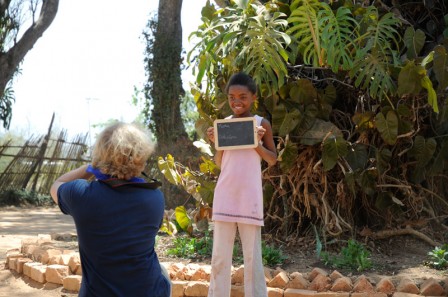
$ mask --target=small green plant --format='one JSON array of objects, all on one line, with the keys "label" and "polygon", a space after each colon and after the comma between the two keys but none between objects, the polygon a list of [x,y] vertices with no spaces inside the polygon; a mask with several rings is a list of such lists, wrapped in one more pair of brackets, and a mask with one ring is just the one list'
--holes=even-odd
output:
[{"label": "small green plant", "polygon": [[212,240],[208,232],[205,232],[203,237],[199,238],[183,236],[176,237],[173,242],[174,246],[173,248],[168,249],[167,254],[172,255],[177,257],[188,258],[194,258],[199,255],[200,256],[210,257],[212,252]]},{"label": "small green plant", "polygon": [[182,236],[183,237],[176,237],[173,242],[174,246],[173,248],[168,249],[167,254],[170,255],[177,256],[175,257],[189,258],[193,255],[195,251],[194,248],[194,243],[196,239]]},{"label": "small green plant", "polygon": [[264,241],[262,244],[262,253],[263,265],[272,266],[279,265],[277,264],[282,264],[287,258],[282,252],[281,250],[276,248],[273,246],[267,245]]},{"label": "small green plant", "polygon": [[321,255],[325,265],[329,265],[338,268],[344,268],[355,269],[358,271],[362,271],[368,269],[372,267],[372,263],[370,259],[370,252],[365,249],[364,246],[353,239],[350,239],[346,247],[342,248],[340,255],[338,256],[331,255],[327,252],[322,252]]},{"label": "small green plant", "polygon": [[[287,258],[280,249],[275,248],[274,246],[268,245],[263,241],[262,244],[262,259],[263,265],[272,266],[270,267],[283,263]],[[243,254],[241,248],[241,243],[238,239],[235,243],[233,247],[233,254],[232,258],[234,263],[239,264],[243,264],[244,260]]]},{"label": "small green plant", "polygon": [[436,269],[443,269],[448,267],[448,244],[445,244],[440,247],[435,247],[432,251],[428,252],[428,256],[430,257],[429,265],[435,268]]}]

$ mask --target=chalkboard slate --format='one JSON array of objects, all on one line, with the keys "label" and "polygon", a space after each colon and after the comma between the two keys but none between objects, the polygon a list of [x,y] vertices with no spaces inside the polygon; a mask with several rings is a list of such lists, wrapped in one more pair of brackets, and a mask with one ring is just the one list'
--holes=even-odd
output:
[{"label": "chalkboard slate", "polygon": [[254,148],[258,146],[257,134],[256,127],[256,122],[255,118],[249,117],[245,118],[238,118],[215,120],[214,123],[215,149],[220,150],[224,150],[239,149]]}]

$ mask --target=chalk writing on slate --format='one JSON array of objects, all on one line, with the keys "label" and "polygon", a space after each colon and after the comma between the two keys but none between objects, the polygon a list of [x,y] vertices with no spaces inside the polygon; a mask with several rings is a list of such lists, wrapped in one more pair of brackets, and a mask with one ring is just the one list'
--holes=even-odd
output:
[{"label": "chalk writing on slate", "polygon": [[256,127],[256,122],[255,118],[251,117],[247,117],[245,118],[237,118],[217,120],[214,121],[215,147],[218,150],[243,149],[250,148],[254,148],[258,146],[257,134]]}]

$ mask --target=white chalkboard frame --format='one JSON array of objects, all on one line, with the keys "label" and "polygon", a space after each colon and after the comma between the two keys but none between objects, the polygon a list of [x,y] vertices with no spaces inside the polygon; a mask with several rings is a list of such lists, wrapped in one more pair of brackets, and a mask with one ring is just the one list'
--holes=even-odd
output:
[{"label": "white chalkboard frame", "polygon": [[[256,119],[252,117],[247,117],[243,118],[239,118],[221,119],[214,121],[214,130],[215,146],[216,150],[225,150],[246,149],[255,148],[258,146],[257,125]],[[249,142],[245,141],[244,143],[233,145],[220,144],[219,131],[220,125],[231,125],[234,123],[240,123],[243,122],[249,122],[253,125],[249,125],[250,129],[247,129],[247,133],[253,133],[253,142]],[[239,137],[235,134],[230,136]]]}]

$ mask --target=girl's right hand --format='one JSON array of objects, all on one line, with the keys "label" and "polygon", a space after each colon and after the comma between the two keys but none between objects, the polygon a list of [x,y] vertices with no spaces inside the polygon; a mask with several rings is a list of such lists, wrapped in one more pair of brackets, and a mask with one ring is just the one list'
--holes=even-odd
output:
[{"label": "girl's right hand", "polygon": [[210,141],[210,142],[214,143],[214,127],[209,127],[206,132],[207,134],[207,136]]}]

